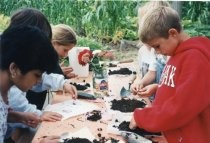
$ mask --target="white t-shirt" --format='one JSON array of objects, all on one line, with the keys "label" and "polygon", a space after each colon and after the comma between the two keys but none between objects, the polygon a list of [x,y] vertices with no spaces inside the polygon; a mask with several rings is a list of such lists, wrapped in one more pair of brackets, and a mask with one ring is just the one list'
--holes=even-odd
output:
[{"label": "white t-shirt", "polygon": [[158,68],[160,64],[161,64],[165,65],[167,60],[167,57],[159,54],[155,54],[155,52],[153,48],[149,48],[143,44],[141,48],[139,49],[138,56],[138,62],[140,63],[139,66],[141,67],[139,67],[141,74],[142,72],[142,78],[149,70],[152,71],[157,71]]},{"label": "white t-shirt", "polygon": [[139,49],[138,56],[138,61],[139,65],[140,73],[142,73],[142,78],[148,71],[149,70],[155,71],[155,68],[152,66],[155,64],[150,64],[152,60],[153,61],[154,60],[152,56],[151,55],[151,49],[150,49],[144,45],[141,45],[143,46]]}]

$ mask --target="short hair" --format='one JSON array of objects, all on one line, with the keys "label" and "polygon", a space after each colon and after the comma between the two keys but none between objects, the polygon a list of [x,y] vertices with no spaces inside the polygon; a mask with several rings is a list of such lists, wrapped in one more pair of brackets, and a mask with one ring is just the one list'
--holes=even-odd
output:
[{"label": "short hair", "polygon": [[14,26],[25,26],[27,25],[31,26],[35,26],[41,29],[47,36],[50,40],[52,37],[52,30],[49,22],[45,16],[42,12],[36,9],[32,8],[23,8],[18,10],[11,16],[11,20],[9,26],[9,27]]},{"label": "short hair", "polygon": [[138,8],[138,22],[140,22],[141,18],[149,11],[154,8],[156,8],[162,6],[170,7],[170,5],[168,1],[149,1],[147,2],[142,6]]},{"label": "short hair", "polygon": [[146,43],[151,40],[159,37],[168,38],[168,33],[169,29],[173,28],[177,30],[179,32],[181,32],[182,28],[180,21],[180,18],[177,12],[173,9],[169,7],[165,7],[161,6],[162,7],[159,7],[152,9],[143,16],[142,21],[139,26],[139,34],[140,40],[144,43]]},{"label": "short hair", "polygon": [[76,35],[75,31],[69,26],[64,24],[57,24],[59,25],[52,26],[52,34],[53,32],[52,41],[55,42],[56,42],[61,45],[67,45],[72,44],[76,45],[77,42]]},{"label": "short hair", "polygon": [[30,26],[19,26],[15,27],[10,27],[5,30],[1,36],[0,55],[1,58],[0,67],[3,70],[7,70],[12,62],[14,62],[18,67],[21,70],[22,74],[26,74],[28,72],[32,70],[39,70],[42,72],[46,71],[47,73],[51,73],[56,67],[58,60],[58,56],[52,45],[50,40],[49,39],[39,28]]}]

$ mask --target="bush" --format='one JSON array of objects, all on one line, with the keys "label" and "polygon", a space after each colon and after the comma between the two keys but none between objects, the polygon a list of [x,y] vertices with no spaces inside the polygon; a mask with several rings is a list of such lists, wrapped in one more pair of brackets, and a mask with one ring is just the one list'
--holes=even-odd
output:
[{"label": "bush", "polygon": [[91,51],[92,49],[92,51],[95,50],[102,50],[103,48],[102,49],[103,45],[96,41],[85,37],[79,37],[77,41],[77,46],[89,47]]}]

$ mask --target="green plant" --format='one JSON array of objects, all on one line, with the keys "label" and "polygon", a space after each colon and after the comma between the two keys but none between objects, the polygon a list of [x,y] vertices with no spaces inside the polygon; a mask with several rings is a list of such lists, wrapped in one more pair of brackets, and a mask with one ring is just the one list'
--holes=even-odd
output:
[{"label": "green plant", "polygon": [[191,36],[208,36],[206,37],[210,38],[210,25],[201,24],[201,23],[197,21],[198,22],[193,22],[190,20],[184,20],[182,21],[183,27],[185,31],[186,32]]},{"label": "green plant", "polygon": [[77,47],[78,46],[89,47],[91,51],[96,50],[101,50],[103,46],[102,45],[102,44],[94,40],[90,39],[86,37],[78,37]]},{"label": "green plant", "polygon": [[206,1],[187,1],[189,2],[185,1],[187,2],[183,2],[182,15],[184,20],[186,20],[187,19],[192,21],[193,22],[200,22],[198,23],[206,25],[210,24],[210,2]]},{"label": "green plant", "polygon": [[94,56],[89,64],[90,65],[90,69],[94,72],[97,73],[102,74],[103,71],[105,67],[104,68],[103,64],[100,64],[100,62],[101,58],[98,56]]}]

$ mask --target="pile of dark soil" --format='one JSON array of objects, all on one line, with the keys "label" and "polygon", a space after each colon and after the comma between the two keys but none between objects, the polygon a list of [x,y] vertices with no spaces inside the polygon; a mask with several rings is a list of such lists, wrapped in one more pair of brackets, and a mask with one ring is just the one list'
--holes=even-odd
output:
[{"label": "pile of dark soil", "polygon": [[90,88],[90,84],[88,83],[87,83],[84,85],[79,84],[75,83],[69,83],[75,86],[77,90],[86,90],[89,86]]},{"label": "pile of dark soil", "polygon": [[62,143],[93,143],[91,141],[85,138],[73,138],[71,139],[64,139],[64,142]]},{"label": "pile of dark soil", "polygon": [[87,118],[87,120],[93,121],[97,121],[101,119],[102,118],[101,113],[101,111],[97,110],[92,110],[94,111],[90,112],[90,114]]},{"label": "pile of dark soil", "polygon": [[145,103],[136,99],[126,99],[122,98],[121,100],[117,100],[115,99],[111,101],[112,105],[111,104],[111,109],[116,110],[123,112],[132,112],[137,108],[143,108],[147,105]]},{"label": "pile of dark soil", "polygon": [[[103,143],[104,143],[108,141],[109,139],[104,138],[106,137],[101,137],[99,140],[99,141],[95,139],[92,141],[94,142],[92,142],[89,140],[85,138],[76,138],[68,139],[64,139],[64,142],[61,143]],[[119,141],[120,140],[116,140],[112,138],[111,139],[111,143],[118,143]]]},{"label": "pile of dark soil", "polygon": [[95,140],[93,140],[93,143],[105,143],[109,140],[111,140],[111,143],[118,143],[120,141],[112,138],[106,139],[105,137],[101,137],[100,136],[99,141]]},{"label": "pile of dark soil", "polygon": [[127,68],[121,68],[118,70],[112,70],[114,71],[109,70],[108,74],[111,75],[116,74],[129,75],[133,73],[132,71]]},{"label": "pile of dark soil", "polygon": [[129,127],[130,122],[124,121],[121,123],[120,124],[118,127],[119,130],[123,131],[127,131],[135,133],[141,136],[150,135],[161,135],[161,133],[159,133],[149,132],[141,128],[137,128],[133,130],[132,131]]}]

